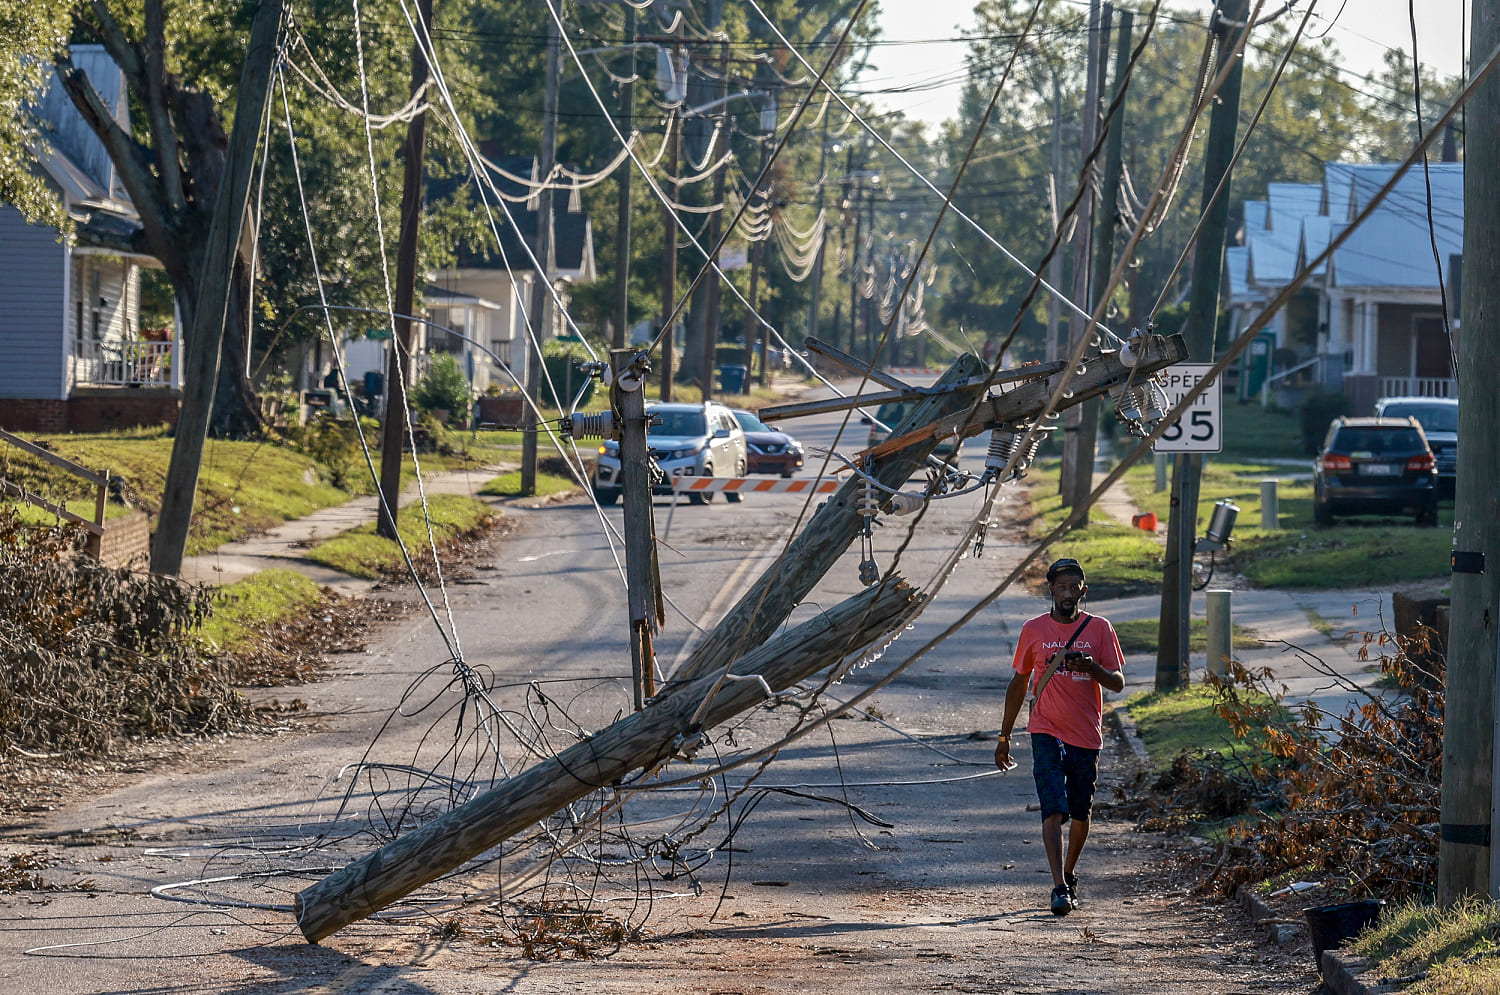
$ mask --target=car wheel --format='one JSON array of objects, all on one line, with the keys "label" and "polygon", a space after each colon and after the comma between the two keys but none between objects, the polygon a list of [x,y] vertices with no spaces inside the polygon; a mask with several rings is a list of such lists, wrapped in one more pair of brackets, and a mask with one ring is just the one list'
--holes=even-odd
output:
[{"label": "car wheel", "polygon": [[594,489],[593,494],[598,503],[605,506],[612,506],[616,504],[620,495],[620,491],[612,489]]},{"label": "car wheel", "polygon": [[1437,509],[1435,504],[1418,511],[1415,519],[1417,524],[1422,526],[1433,527],[1437,526],[1438,522]]},{"label": "car wheel", "polygon": [[[726,491],[725,494],[727,503],[738,503],[742,500],[743,494],[733,491]],[[745,464],[742,460],[738,465],[737,470],[736,477],[743,479],[747,476],[747,469]]]},{"label": "car wheel", "polygon": [[1333,523],[1333,514],[1330,506],[1323,504],[1315,504],[1314,512],[1315,524],[1320,527],[1330,527]]}]

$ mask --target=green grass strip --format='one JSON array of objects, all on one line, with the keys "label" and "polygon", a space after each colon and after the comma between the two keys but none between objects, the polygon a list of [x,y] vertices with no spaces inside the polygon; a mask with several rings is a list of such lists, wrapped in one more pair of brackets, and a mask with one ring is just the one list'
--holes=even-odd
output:
[{"label": "green grass strip", "polygon": [[[411,504],[401,508],[397,518],[398,530],[407,549],[415,559],[430,559],[428,524],[430,518],[433,537],[439,545],[452,538],[472,531],[497,512],[485,503],[465,495],[437,494],[427,499],[428,514],[424,517],[421,505]],[[308,559],[355,577],[374,579],[386,573],[405,568],[400,548],[395,541],[378,536],[374,522],[339,534],[316,547],[307,554]]]},{"label": "green grass strip", "polygon": [[[503,497],[521,497],[521,474],[519,470],[502,474],[492,479],[479,490],[480,495]],[[536,476],[536,496],[543,497],[578,490],[578,484],[572,479],[551,474],[538,472]]]},{"label": "green grass strip", "polygon": [[298,613],[321,598],[321,590],[315,581],[295,571],[277,568],[260,571],[219,589],[214,614],[202,624],[198,633],[212,647],[223,650],[233,650],[252,643],[256,638],[256,630]]}]

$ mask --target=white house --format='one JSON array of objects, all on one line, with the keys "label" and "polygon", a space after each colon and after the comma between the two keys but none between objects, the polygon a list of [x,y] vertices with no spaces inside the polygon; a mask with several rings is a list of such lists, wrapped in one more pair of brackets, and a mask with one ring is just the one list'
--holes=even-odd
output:
[{"label": "white house", "polygon": [[[1443,307],[1451,260],[1463,251],[1463,164],[1434,162],[1429,168],[1431,190],[1429,223],[1428,179],[1419,168],[1408,172],[1379,206],[1313,274],[1295,301],[1272,319],[1247,356],[1241,378],[1242,392],[1253,393],[1265,373],[1276,383],[1313,383],[1349,394],[1357,412],[1367,412],[1378,397],[1396,395],[1455,396],[1456,382],[1451,361],[1449,326]],[[1270,184],[1265,201],[1246,201],[1242,244],[1225,250],[1227,296],[1234,330],[1246,327],[1295,276],[1351,224],[1398,167],[1388,164],[1327,163],[1321,184]],[[1449,316],[1458,302],[1448,300]]]}]

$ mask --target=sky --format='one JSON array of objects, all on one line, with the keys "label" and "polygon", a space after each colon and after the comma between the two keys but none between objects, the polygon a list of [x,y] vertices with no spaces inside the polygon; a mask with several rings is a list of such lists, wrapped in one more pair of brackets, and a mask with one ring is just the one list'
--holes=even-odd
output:
[{"label": "sky", "polygon": [[[878,104],[933,124],[955,115],[961,90],[966,45],[952,40],[973,23],[974,0],[882,0],[880,20],[888,43],[877,47],[872,58],[880,68],[867,72],[861,81],[872,89],[921,86],[915,93],[874,97]],[[1407,0],[1320,0],[1307,30],[1312,35],[1326,30],[1341,52],[1346,66],[1358,75],[1380,67],[1383,50],[1394,47],[1412,51]],[[1423,64],[1433,66],[1443,75],[1459,75],[1466,46],[1468,0],[1415,0],[1419,53]],[[1170,5],[1179,9],[1208,9],[1209,3],[1176,2]],[[1308,2],[1303,0],[1286,17],[1294,26]],[[1267,0],[1265,11],[1280,5]],[[929,90],[926,85],[936,82],[942,84]]]}]

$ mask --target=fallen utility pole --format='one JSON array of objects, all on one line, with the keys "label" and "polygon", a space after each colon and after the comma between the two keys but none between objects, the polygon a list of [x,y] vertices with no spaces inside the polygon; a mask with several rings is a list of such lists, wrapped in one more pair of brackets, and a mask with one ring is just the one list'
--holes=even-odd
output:
[{"label": "fallen utility pole", "polygon": [[[826,613],[781,634],[739,660],[733,672],[748,679],[724,682],[713,694],[718,678],[706,677],[618,721],[547,760],[509,778],[490,791],[403,836],[298,893],[294,908],[300,931],[314,943],[346,925],[366,917],[499,844],[517,832],[597,790],[617,785],[634,770],[650,769],[698,746],[704,731],[766,700],[767,692],[780,693],[867,646],[907,622],[920,605],[920,596],[897,577],[857,594]],[[701,705],[704,711],[696,724],[691,720]]]},{"label": "fallen utility pole", "polygon": [[[856,503],[863,483],[857,476],[845,482],[835,494],[826,501],[780,555],[679,668],[664,694],[673,695],[679,687],[701,676],[719,672],[747,650],[766,641],[849,547],[863,527]],[[919,440],[872,468],[871,475],[886,487],[899,488],[922,466],[938,441],[934,438]],[[978,387],[956,390],[931,396],[915,405],[900,428],[914,427],[969,410]],[[980,360],[968,354],[959,357],[938,381],[939,387],[967,381],[984,371]]]},{"label": "fallen utility pole", "polygon": [[[815,513],[807,525],[672,677],[680,683],[723,669],[745,648],[758,645],[777,629],[856,538],[863,524],[856,505],[864,481],[855,475]],[[967,354],[959,358],[892,432],[892,437],[867,453],[866,470],[884,487],[899,488],[923,466],[940,439],[953,435],[968,437],[991,428],[1012,429],[1041,415],[1054,393],[1053,377],[1065,375],[1066,369],[1045,373],[1039,367],[1035,378],[998,397],[987,398],[975,409],[975,396],[988,380],[982,360]],[[1143,336],[1134,366],[1127,366],[1114,351],[1086,360],[1084,372],[1073,376],[1067,387],[1073,396],[1060,399],[1057,409],[1080,403],[1134,377],[1137,383],[1151,373],[1187,358],[1181,337]],[[888,507],[891,495],[882,493],[881,506]]]}]

